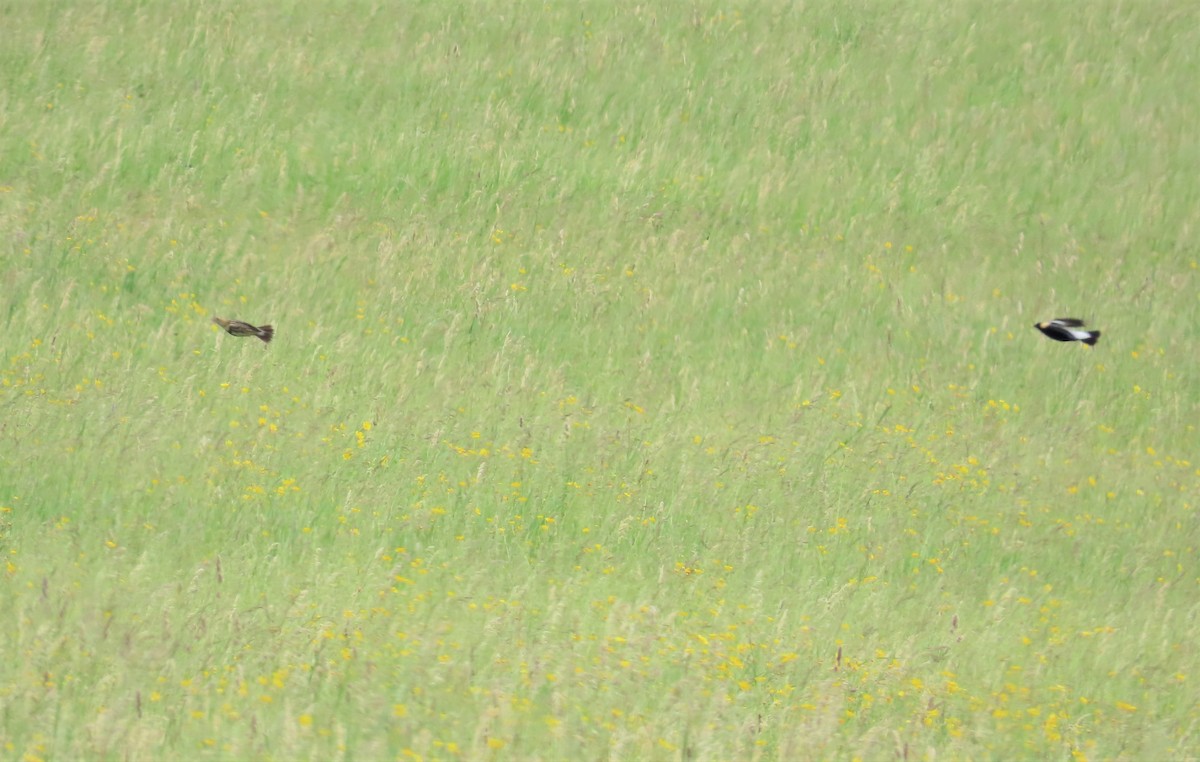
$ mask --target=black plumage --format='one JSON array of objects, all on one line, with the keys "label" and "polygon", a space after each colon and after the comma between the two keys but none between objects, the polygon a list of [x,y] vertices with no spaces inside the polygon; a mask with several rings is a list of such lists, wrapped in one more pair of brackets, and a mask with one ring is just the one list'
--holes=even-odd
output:
[{"label": "black plumage", "polygon": [[1055,318],[1055,319],[1038,323],[1034,326],[1050,339],[1063,342],[1079,341],[1089,345],[1095,345],[1101,335],[1100,331],[1086,329],[1084,321],[1074,318]]}]

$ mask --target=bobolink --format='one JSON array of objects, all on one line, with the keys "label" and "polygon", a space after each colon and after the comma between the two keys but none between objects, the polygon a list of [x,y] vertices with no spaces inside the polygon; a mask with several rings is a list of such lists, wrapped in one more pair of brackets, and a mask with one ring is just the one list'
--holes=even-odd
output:
[{"label": "bobolink", "polygon": [[264,343],[268,343],[273,339],[274,331],[272,325],[257,327],[248,323],[236,320],[227,320],[214,316],[211,320],[231,335],[240,337],[251,336],[259,337]]},{"label": "bobolink", "polygon": [[1034,326],[1048,337],[1054,340],[1062,342],[1079,341],[1089,345],[1095,345],[1101,335],[1101,331],[1083,329],[1084,321],[1073,318],[1057,318],[1052,320],[1038,323]]}]

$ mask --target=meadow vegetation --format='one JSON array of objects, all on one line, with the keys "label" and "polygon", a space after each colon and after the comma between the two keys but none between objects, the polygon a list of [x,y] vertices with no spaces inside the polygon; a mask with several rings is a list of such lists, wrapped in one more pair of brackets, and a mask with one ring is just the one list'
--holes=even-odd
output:
[{"label": "meadow vegetation", "polygon": [[[0,601],[0,753],[5,759],[398,760],[1194,759],[1200,756],[1199,307],[1200,163],[1200,5],[1180,2],[663,3],[78,1],[8,3],[0,52],[0,320]],[[1105,334],[1096,348],[1050,342],[1031,326],[1054,316],[1082,317]],[[271,345],[220,333],[211,315],[277,326]]]}]

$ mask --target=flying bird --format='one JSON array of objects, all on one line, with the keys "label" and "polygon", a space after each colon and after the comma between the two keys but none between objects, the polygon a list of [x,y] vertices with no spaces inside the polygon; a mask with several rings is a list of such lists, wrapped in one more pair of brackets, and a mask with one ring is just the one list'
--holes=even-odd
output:
[{"label": "flying bird", "polygon": [[1095,345],[1101,335],[1101,331],[1085,329],[1083,320],[1072,318],[1057,318],[1052,320],[1038,323],[1034,326],[1049,338],[1061,342],[1080,341],[1088,345]]},{"label": "flying bird", "polygon": [[242,321],[224,319],[214,316],[211,320],[231,335],[239,337],[254,336],[260,339],[265,343],[269,343],[273,339],[274,329],[271,325],[265,325],[258,327]]}]

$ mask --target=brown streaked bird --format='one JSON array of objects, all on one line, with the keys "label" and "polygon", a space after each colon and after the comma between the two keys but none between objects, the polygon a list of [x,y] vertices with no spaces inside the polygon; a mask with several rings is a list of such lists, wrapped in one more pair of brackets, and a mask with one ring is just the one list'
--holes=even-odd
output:
[{"label": "brown streaked bird", "polygon": [[1052,320],[1038,323],[1034,326],[1049,338],[1062,342],[1080,341],[1088,345],[1095,345],[1101,335],[1101,331],[1085,329],[1083,320],[1072,318],[1057,318]]},{"label": "brown streaked bird", "polygon": [[254,336],[260,339],[265,343],[269,343],[273,339],[274,329],[271,325],[255,326],[248,323],[236,320],[228,320],[213,316],[212,321],[231,335],[241,337]]}]

